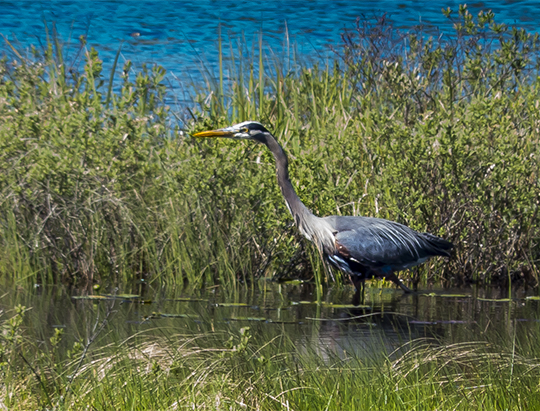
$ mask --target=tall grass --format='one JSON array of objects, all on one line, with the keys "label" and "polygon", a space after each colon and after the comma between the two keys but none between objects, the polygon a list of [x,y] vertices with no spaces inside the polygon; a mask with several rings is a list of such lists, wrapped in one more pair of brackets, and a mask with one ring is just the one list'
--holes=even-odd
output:
[{"label": "tall grass", "polygon": [[[161,83],[165,72],[159,67],[144,67],[140,73],[133,73],[130,61],[125,64],[119,79],[111,73],[108,84],[101,74],[101,62],[94,50],[86,50],[83,70],[67,72],[50,49],[32,59],[20,58],[14,62],[2,61],[0,145],[2,149],[0,171],[2,248],[1,273],[23,282],[55,283],[59,281],[72,284],[104,281],[116,284],[167,277],[167,281],[183,283],[187,281],[194,286],[217,281],[232,283],[240,279],[235,259],[245,272],[253,272],[251,265],[252,257],[243,253],[236,237],[244,232],[246,219],[232,215],[224,216],[196,191],[194,181],[209,181],[208,164],[202,165],[198,147],[187,145],[169,116],[168,108],[163,104],[164,87]],[[233,232],[228,232],[219,221],[236,220]],[[119,81],[121,87],[116,91],[114,81]],[[199,157],[190,164],[192,155]]]},{"label": "tall grass", "polygon": [[165,106],[164,69],[152,65],[135,72],[129,62],[105,75],[97,53],[81,44],[82,61],[64,62],[61,42],[53,35],[48,49],[27,57],[16,50],[0,64],[0,273],[22,283],[41,282],[135,284],[151,281],[199,287],[218,283],[227,287],[262,277],[304,277],[322,284],[333,281],[318,260],[317,252],[299,237],[286,210],[275,180],[273,159],[264,147],[229,141],[193,141],[187,133],[252,119],[261,121],[270,127],[289,155],[293,183],[303,201],[319,215],[338,214],[366,215],[391,219],[447,238],[457,245],[451,261],[434,260],[404,277],[416,282],[444,284],[538,282],[539,134],[537,36],[496,24],[492,13],[482,13],[474,19],[463,6],[455,17],[457,34],[449,41],[431,39],[418,32],[399,33],[383,22],[358,27],[345,35],[334,61],[327,66],[304,67],[299,61],[293,71],[287,71],[278,57],[264,55],[262,34],[248,53],[244,44],[219,42],[220,67],[197,99],[197,106],[179,128],[175,118],[184,116]]},{"label": "tall grass", "polygon": [[0,389],[0,405],[8,409],[119,409],[247,409],[267,410],[282,409],[375,409],[396,410],[451,409],[536,409],[540,404],[538,381],[539,357],[538,326],[517,338],[513,332],[520,323],[514,322],[507,335],[492,336],[489,332],[474,342],[458,342],[421,339],[407,343],[392,354],[368,349],[364,352],[345,351],[293,339],[285,334],[269,338],[266,332],[254,332],[248,327],[220,326],[220,330],[203,332],[185,330],[183,334],[163,326],[143,329],[126,339],[117,339],[112,306],[103,317],[88,318],[87,335],[79,341],[66,343],[67,336],[59,328],[49,337],[38,340],[24,329],[23,320],[28,311],[20,306],[11,312],[3,313],[0,352],[0,368],[3,383]]},{"label": "tall grass", "polygon": [[[241,80],[233,82],[227,94],[234,97],[226,111],[219,111],[217,104],[203,105],[197,130],[249,119],[257,109],[251,109],[240,117],[240,97],[266,110],[256,118],[270,125],[292,159],[291,174],[300,197],[319,215],[338,214],[370,215],[399,221],[419,230],[432,232],[447,238],[457,244],[452,261],[433,261],[416,272],[410,280],[458,285],[466,283],[493,283],[507,285],[517,282],[537,285],[539,250],[537,223],[540,194],[538,183],[539,112],[537,108],[539,37],[519,29],[497,24],[492,12],[482,12],[475,18],[462,5],[456,15],[449,10],[444,13],[455,22],[455,37],[432,39],[419,29],[404,33],[395,30],[384,17],[376,22],[359,22],[357,28],[344,34],[342,48],[336,48],[338,59],[332,67],[302,68],[297,76],[285,73],[276,65],[272,78],[265,79],[268,100],[257,100],[252,88],[243,87]],[[273,160],[263,149],[235,145],[231,150],[255,150],[258,158]],[[273,193],[280,220],[288,215]],[[246,174],[252,184],[267,184],[253,180],[250,169]],[[243,162],[242,170],[250,167]],[[252,71],[246,77],[255,78]],[[325,275],[315,269],[315,275]],[[262,179],[272,178],[265,173]]]}]

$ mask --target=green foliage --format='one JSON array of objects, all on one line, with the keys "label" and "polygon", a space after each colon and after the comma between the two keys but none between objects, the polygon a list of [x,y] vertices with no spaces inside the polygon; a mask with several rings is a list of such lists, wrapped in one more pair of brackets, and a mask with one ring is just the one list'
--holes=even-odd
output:
[{"label": "green foliage", "polygon": [[[125,68],[121,89],[113,99],[114,108],[110,109],[103,104],[101,62],[93,49],[86,53],[83,75],[75,72],[69,77],[62,71],[62,65],[46,54],[43,58],[35,61],[2,62],[3,80],[0,84],[1,105],[0,136],[0,189],[3,198],[1,206],[8,218],[2,220],[3,230],[17,232],[9,238],[2,236],[7,255],[14,248],[24,251],[41,272],[49,274],[52,281],[65,280],[91,279],[96,272],[106,269],[111,273],[118,269],[117,255],[145,240],[137,239],[128,244],[125,240],[136,235],[131,219],[130,205],[140,202],[139,193],[152,196],[159,187],[148,182],[160,175],[159,156],[153,155],[154,145],[161,145],[166,128],[166,109],[157,103],[164,91],[161,85],[162,69],[144,69],[132,83],[129,79],[129,63]],[[120,232],[124,235],[121,241],[116,234]],[[21,242],[14,244],[14,236]]]},{"label": "green foliage", "polygon": [[[538,98],[538,56],[540,44],[538,35],[496,24],[492,12],[481,12],[475,20],[465,6],[460,6],[455,22],[456,39],[444,42],[416,33],[390,37],[394,30],[381,20],[373,27],[363,26],[345,36],[343,59],[350,76],[355,79],[353,86],[360,95],[358,108],[366,135],[374,144],[380,163],[378,185],[384,189],[383,201],[391,206],[396,217],[414,227],[445,235],[457,244],[454,261],[438,274],[447,280],[458,284],[464,281],[502,282],[520,278],[532,284],[538,283],[538,273],[535,267],[539,257],[537,224],[540,195],[538,180],[539,115],[536,105]],[[451,10],[444,12],[451,19]]]},{"label": "green foliage", "polygon": [[[307,68],[298,63],[292,72],[286,71],[279,60],[264,57],[261,34],[253,56],[231,46],[228,60],[220,44],[220,71],[209,79],[184,127],[191,133],[250,119],[264,122],[274,133],[289,155],[291,176],[300,198],[317,214],[367,215],[391,219],[443,236],[457,244],[452,260],[435,259],[414,272],[413,281],[450,283],[523,281],[537,285],[540,254],[538,227],[539,123],[538,36],[497,24],[492,12],[483,12],[474,18],[463,5],[457,13],[443,11],[455,24],[455,39],[432,39],[419,30],[401,34],[383,19],[373,24],[366,22],[346,34],[334,64]],[[163,68],[146,66],[136,73],[128,61],[118,74],[115,67],[105,76],[97,53],[81,42],[82,63],[63,61],[61,46],[53,34],[49,48],[27,60],[14,49],[15,59],[0,61],[0,274],[28,283],[46,282],[130,284],[134,288],[153,281],[198,287],[220,284],[229,287],[261,277],[301,277],[325,284],[333,274],[324,270],[316,250],[297,235],[276,183],[273,158],[266,148],[249,142],[193,140],[174,123],[181,116],[164,105]],[[224,69],[231,73],[231,81],[225,82]]]},{"label": "green foliage", "polygon": [[[383,18],[373,24],[365,22],[343,36],[341,64],[323,68],[300,69],[298,75],[286,75],[279,66],[273,68],[273,78],[266,78],[264,84],[271,89],[263,100],[239,79],[232,84],[228,93],[230,104],[225,108],[217,104],[203,105],[195,129],[215,128],[252,117],[268,124],[289,153],[292,182],[303,201],[319,215],[338,214],[368,215],[396,220],[418,230],[433,232],[456,243],[454,258],[449,261],[434,260],[418,269],[413,280],[457,285],[470,282],[507,284],[512,281],[522,281],[535,286],[538,282],[537,263],[540,257],[538,225],[540,196],[538,182],[539,164],[538,57],[540,50],[538,35],[496,24],[492,12],[480,12],[476,19],[462,5],[455,20],[455,38],[446,41],[430,38],[420,30],[400,34]],[[273,163],[270,153],[255,147],[233,141],[228,161],[236,161],[246,179],[242,186],[267,187],[271,170],[255,174],[254,163]],[[257,193],[257,198],[279,214],[268,213],[258,218],[275,238],[283,231],[280,221],[291,221],[277,190],[270,188]],[[282,243],[279,267],[298,258],[297,266],[302,270],[317,258],[312,249],[295,254],[286,241]],[[237,192],[236,202],[247,196],[234,178],[226,182]],[[251,109],[246,113],[240,108],[236,95],[250,98]],[[315,267],[313,273],[320,282],[325,282],[323,269]],[[237,161],[252,152],[252,163]],[[454,19],[452,10],[446,10],[448,18]],[[261,106],[266,110],[254,117]],[[257,77],[249,72],[248,79]]]},{"label": "green foliage", "polygon": [[[163,104],[164,87],[162,83],[165,72],[161,67],[143,67],[139,73],[133,73],[130,61],[125,64],[118,83],[108,85],[101,74],[102,66],[96,51],[85,51],[86,59],[82,70],[65,72],[62,65],[48,50],[42,55],[36,52],[33,60],[24,59],[0,62],[0,185],[1,273],[23,282],[62,282],[74,284],[101,282],[134,284],[138,280],[147,281],[167,276],[167,281],[183,283],[187,280],[193,286],[220,281],[236,281],[237,270],[230,255],[237,255],[246,272],[251,272],[250,259],[245,258],[236,239],[227,241],[217,221],[225,217],[210,205],[210,197],[216,190],[208,184],[212,173],[199,155],[191,161],[195,147],[187,146],[172,122],[168,107]],[[239,237],[245,233],[235,224],[243,219],[231,213],[232,224]],[[194,188],[208,188],[208,195],[203,202]],[[213,256],[224,263],[217,271]],[[227,273],[220,269],[224,266],[230,266]]]},{"label": "green foliage", "polygon": [[8,356],[12,349],[22,342],[22,333],[21,326],[23,322],[26,307],[19,305],[14,309],[15,315],[2,323],[0,334],[2,343],[0,347],[0,362],[2,366],[7,366]]}]

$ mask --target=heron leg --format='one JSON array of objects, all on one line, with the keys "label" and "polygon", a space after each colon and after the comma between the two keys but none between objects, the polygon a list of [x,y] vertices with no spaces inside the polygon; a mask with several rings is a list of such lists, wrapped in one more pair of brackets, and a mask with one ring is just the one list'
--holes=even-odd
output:
[{"label": "heron leg", "polygon": [[364,295],[365,290],[364,285],[364,278],[360,276],[356,275],[351,275],[351,281],[352,281],[354,285],[356,290],[354,296],[353,295],[352,305],[357,306],[364,302],[365,294]]},{"label": "heron leg", "polygon": [[407,293],[411,293],[413,291],[404,285],[402,281],[398,278],[394,272],[392,272],[388,274],[385,274],[385,278],[393,282],[400,287],[403,291]]}]

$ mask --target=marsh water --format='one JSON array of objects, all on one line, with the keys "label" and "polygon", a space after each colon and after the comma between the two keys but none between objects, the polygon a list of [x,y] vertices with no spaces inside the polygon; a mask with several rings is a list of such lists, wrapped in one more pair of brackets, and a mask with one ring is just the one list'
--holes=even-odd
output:
[{"label": "marsh water", "polygon": [[[39,50],[45,48],[47,41],[46,25],[52,36],[53,25],[65,55],[66,64],[77,65],[81,62],[80,37],[85,37],[88,45],[99,51],[105,74],[110,70],[118,50],[120,68],[127,59],[139,68],[143,63],[158,64],[167,69],[166,83],[175,93],[170,102],[192,102],[192,84],[200,84],[219,75],[218,27],[221,27],[226,71],[230,66],[230,50],[240,48],[245,56],[252,55],[257,62],[259,34],[264,35],[263,50],[266,60],[285,65],[286,70],[294,69],[294,63],[325,63],[335,60],[342,32],[355,29],[356,20],[370,21],[383,15],[398,29],[405,30],[421,25],[426,33],[435,37],[452,35],[454,20],[446,18],[440,10],[450,8],[455,11],[465,1],[451,0],[431,0],[329,1],[319,0],[312,1],[282,0],[273,2],[240,0],[232,1],[200,0],[196,1],[107,1],[91,2],[69,1],[40,1],[34,2],[0,1],[0,32],[22,54],[33,45]],[[540,4],[534,0],[485,0],[467,4],[473,15],[482,10],[493,10],[498,23],[518,26],[533,31],[538,31],[537,22],[540,18]],[[0,53],[10,56],[14,53],[5,41],[0,41]]]},{"label": "marsh water", "polygon": [[[325,355],[346,355],[347,351],[367,356],[380,351],[391,353],[411,341],[426,338],[442,343],[480,340],[489,333],[513,339],[539,330],[539,298],[532,290],[470,289],[447,290],[430,289],[407,295],[399,290],[371,288],[367,290],[365,306],[351,307],[352,288],[319,290],[310,284],[282,284],[264,282],[242,289],[225,291],[217,287],[195,292],[182,290],[144,288],[139,294],[128,295],[113,289],[98,293],[54,287],[40,286],[30,289],[6,286],[0,296],[0,308],[8,314],[18,303],[30,308],[25,319],[25,333],[38,341],[45,341],[59,328],[64,330],[64,343],[68,347],[76,341],[84,342],[95,337],[95,345],[103,346],[113,341],[123,341],[141,332],[159,335],[220,332],[236,335],[246,328],[270,341],[276,335],[286,335],[300,346],[310,347]],[[4,1],[0,3],[0,32],[19,50],[26,50],[31,44],[39,47],[46,43],[44,22],[54,23],[65,48],[67,61],[74,62],[80,48],[79,37],[86,36],[88,45],[97,48],[107,71],[120,48],[120,64],[129,59],[139,66],[143,63],[154,63],[164,66],[168,70],[167,80],[179,100],[190,100],[180,92],[190,84],[204,81],[205,75],[218,72],[217,32],[220,24],[228,48],[240,43],[244,49],[257,50],[258,34],[263,31],[267,57],[277,56],[278,61],[323,61],[334,56],[330,46],[338,44],[342,30],[354,28],[357,17],[369,18],[386,13],[398,28],[406,29],[422,22],[432,34],[442,35],[453,25],[440,13],[443,6],[457,9],[458,1],[416,1],[410,0],[369,2],[347,1],[325,2],[280,1],[277,8],[273,2],[223,2],[202,0],[195,2],[22,2]],[[483,1],[470,6],[472,13],[482,9],[494,9],[499,23],[515,24],[536,32],[540,9],[537,1]],[[0,51],[9,56],[13,51],[3,42]]]},{"label": "marsh water", "polygon": [[0,308],[8,313],[18,303],[30,308],[25,317],[25,334],[37,341],[48,341],[58,327],[63,330],[63,342],[68,350],[76,341],[86,344],[92,338],[95,349],[114,342],[128,341],[132,336],[144,333],[161,337],[215,333],[237,336],[248,326],[251,334],[269,342],[276,336],[286,336],[298,346],[315,351],[323,357],[341,357],[350,354],[368,358],[379,353],[390,354],[401,351],[412,340],[429,339],[440,345],[482,340],[490,334],[500,340],[520,338],[538,332],[540,317],[539,297],[521,288],[513,291],[494,289],[423,290],[409,295],[392,288],[367,288],[364,305],[357,307],[350,306],[352,287],[317,291],[312,284],[279,284],[272,282],[263,282],[253,286],[225,294],[217,287],[197,292],[146,289],[143,294],[122,294],[117,291],[89,295],[85,292],[79,293],[56,287],[16,288],[6,291],[0,299]]}]

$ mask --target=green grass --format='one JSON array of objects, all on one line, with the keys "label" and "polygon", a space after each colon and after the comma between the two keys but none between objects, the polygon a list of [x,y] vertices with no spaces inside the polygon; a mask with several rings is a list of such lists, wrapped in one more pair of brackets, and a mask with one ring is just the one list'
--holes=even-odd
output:
[{"label": "green grass", "polygon": [[252,331],[249,327],[235,328],[220,324],[220,331],[197,332],[188,330],[178,335],[178,328],[163,326],[142,329],[126,339],[119,339],[115,327],[114,306],[94,318],[87,309],[86,337],[66,348],[66,335],[59,329],[48,338],[35,340],[34,332],[23,327],[23,317],[28,313],[20,306],[3,316],[1,340],[0,363],[3,384],[0,390],[0,405],[8,409],[18,410],[37,409],[76,410],[80,409],[157,410],[190,408],[214,410],[228,409],[285,410],[319,409],[335,410],[348,409],[420,410],[430,409],[455,410],[483,409],[506,410],[535,409],[540,405],[538,380],[540,363],[539,328],[528,328],[529,332],[516,334],[519,323],[499,333],[479,333],[479,340],[472,342],[447,342],[430,338],[413,340],[392,353],[366,348],[364,353],[340,351],[315,340],[294,340],[285,333],[269,337],[269,333]]},{"label": "green grass", "polygon": [[[297,234],[277,188],[273,159],[263,146],[229,141],[195,141],[187,133],[252,119],[268,124],[289,154],[293,183],[303,201],[319,215],[348,214],[386,217],[446,237],[457,245],[452,260],[433,260],[414,273],[401,274],[412,281],[458,285],[470,282],[537,285],[539,258],[539,81],[537,36],[496,24],[490,12],[474,17],[462,6],[456,17],[456,40],[439,42],[416,33],[400,34],[382,21],[359,26],[345,37],[335,61],[325,67],[299,67],[289,73],[280,60],[263,55],[263,35],[250,54],[220,41],[220,67],[201,94],[188,119],[165,105],[164,69],[152,65],[135,72],[130,63],[104,74],[98,54],[81,43],[82,61],[66,61],[54,30],[47,49],[26,55],[13,48],[9,59],[0,60],[0,276],[28,290],[33,283],[88,286],[98,282],[106,290],[119,286],[124,292],[162,285],[195,288],[220,286],[220,292],[233,295],[239,283],[256,284],[257,278],[305,278],[316,281],[315,298],[321,302],[323,285],[330,282],[315,249]],[[498,333],[479,333],[476,341],[414,340],[393,354],[322,353],[317,347],[304,346],[284,333],[272,336],[246,328],[190,329],[183,333],[163,327],[143,329],[126,338],[113,326],[114,306],[96,317],[79,310],[86,333],[74,336],[43,328],[30,332],[22,319],[30,313],[21,307],[1,312],[0,355],[0,406],[9,409],[284,409],[376,409],[395,410],[450,409],[540,409],[538,327],[521,334],[517,320]],[[230,82],[224,81],[226,69],[233,74]]]},{"label": "green grass", "polygon": [[[330,283],[314,248],[297,235],[277,187],[272,156],[262,146],[232,141],[196,141],[187,134],[250,119],[266,123],[289,153],[292,181],[303,201],[318,215],[341,214],[383,217],[443,236],[457,244],[451,260],[434,259],[413,273],[400,274],[412,282],[459,285],[471,282],[538,285],[539,237],[539,131],[538,36],[496,24],[490,12],[472,17],[464,6],[455,18],[456,38],[444,43],[415,32],[400,34],[383,21],[359,27],[346,35],[334,62],[325,67],[303,67],[301,62],[289,73],[279,59],[264,56],[262,34],[251,54],[219,40],[220,65],[210,77],[186,118],[165,105],[164,69],[154,65],[135,72],[128,61],[124,67],[104,74],[98,54],[81,43],[82,61],[64,62],[61,43],[52,32],[48,49],[26,56],[14,49],[11,58],[0,61],[0,275],[16,279],[20,284],[53,283],[139,286],[141,282],[201,287],[219,284],[227,288],[262,277],[314,279],[319,284]],[[224,81],[224,71],[231,73],[231,81]]]}]

